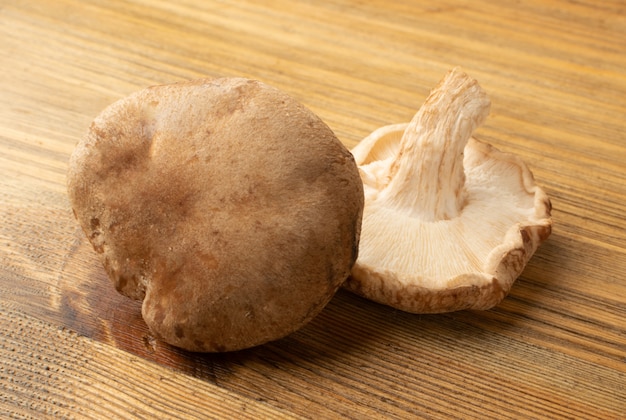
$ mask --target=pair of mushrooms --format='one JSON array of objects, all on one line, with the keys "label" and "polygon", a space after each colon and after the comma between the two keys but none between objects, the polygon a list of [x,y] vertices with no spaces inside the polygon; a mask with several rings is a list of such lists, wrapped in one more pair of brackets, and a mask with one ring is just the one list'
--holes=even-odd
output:
[{"label": "pair of mushrooms", "polygon": [[142,316],[153,334],[164,341],[187,350],[209,352],[238,350],[281,338],[299,329],[319,313],[341,286],[365,297],[409,312],[429,313],[468,309],[488,309],[502,300],[538,246],[551,233],[550,202],[522,161],[470,137],[489,112],[489,101],[475,80],[454,68],[431,94],[410,123],[381,127],[349,152],[317,116],[281,91],[259,82],[240,78],[204,80],[151,87],[112,104],[96,118],[70,158],[68,192],[75,215],[119,293],[142,301]]}]

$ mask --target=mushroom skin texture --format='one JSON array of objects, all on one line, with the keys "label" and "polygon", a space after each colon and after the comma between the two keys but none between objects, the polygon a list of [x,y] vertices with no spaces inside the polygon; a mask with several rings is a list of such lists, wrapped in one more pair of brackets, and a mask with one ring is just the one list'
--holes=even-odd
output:
[{"label": "mushroom skin texture", "polygon": [[488,309],[498,304],[507,294],[537,248],[551,233],[551,203],[544,191],[535,183],[532,173],[521,159],[471,137],[474,131],[488,115],[491,102],[476,81],[456,67],[449,72],[433,91],[410,123],[389,125],[376,130],[352,149],[364,183],[365,203],[359,257],[344,287],[371,300],[408,312],[419,313],[438,313],[469,309]]},{"label": "mushroom skin texture", "polygon": [[165,342],[190,351],[213,352],[240,350],[284,337],[302,327],[321,311],[348,276],[357,256],[363,204],[363,187],[352,154],[316,115],[288,95],[261,82],[240,78],[223,78],[149,87],[108,106],[95,120],[71,156],[68,175],[68,193],[74,213],[119,293],[142,302],[142,315],[152,334]]}]

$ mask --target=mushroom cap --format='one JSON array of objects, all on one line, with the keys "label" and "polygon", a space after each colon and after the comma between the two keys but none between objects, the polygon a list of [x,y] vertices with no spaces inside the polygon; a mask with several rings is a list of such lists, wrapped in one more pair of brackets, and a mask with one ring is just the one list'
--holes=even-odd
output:
[{"label": "mushroom cap", "polygon": [[352,155],[317,116],[284,93],[261,82],[239,78],[223,78],[156,86],[137,92],[109,106],[95,120],[71,156],[68,175],[68,193],[75,215],[119,293],[142,301],[142,316],[153,334],[168,343],[192,351],[231,351],[258,345],[291,334],[319,313],[349,274],[357,255],[363,203],[363,187]]},{"label": "mushroom cap", "polygon": [[521,159],[512,154],[503,152],[474,138],[469,138],[462,156],[465,177],[464,194],[465,203],[459,215],[448,219],[433,221],[423,221],[411,214],[390,206],[378,196],[385,184],[389,166],[399,153],[402,138],[409,123],[380,127],[352,149],[364,183],[365,203],[359,257],[344,287],[371,300],[413,313],[435,313],[469,309],[488,309],[499,303],[508,293],[512,285],[538,247],[551,233],[551,203],[544,191],[535,183],[532,173]]}]

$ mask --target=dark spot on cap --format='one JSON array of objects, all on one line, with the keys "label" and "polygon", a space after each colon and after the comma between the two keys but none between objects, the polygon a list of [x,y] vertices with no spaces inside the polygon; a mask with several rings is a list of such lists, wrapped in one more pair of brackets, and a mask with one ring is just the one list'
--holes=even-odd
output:
[{"label": "dark spot on cap", "polygon": [[120,275],[119,275],[116,281],[116,282],[115,286],[118,291],[121,291],[125,289],[128,283],[128,278],[124,276]]},{"label": "dark spot on cap", "polygon": [[184,335],[184,330],[182,326],[179,324],[178,324],[174,327],[174,331],[177,338],[183,338],[185,334]]}]

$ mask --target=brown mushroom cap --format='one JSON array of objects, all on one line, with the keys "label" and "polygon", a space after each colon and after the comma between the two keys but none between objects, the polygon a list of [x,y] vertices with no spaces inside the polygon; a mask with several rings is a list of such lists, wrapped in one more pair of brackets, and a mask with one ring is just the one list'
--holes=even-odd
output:
[{"label": "brown mushroom cap", "polygon": [[430,95],[411,123],[386,126],[375,131],[352,150],[364,180],[365,202],[359,257],[345,287],[367,298],[408,312],[421,313],[445,312],[466,309],[489,309],[503,299],[537,248],[551,234],[550,201],[544,191],[536,185],[531,172],[521,159],[511,154],[502,152],[471,137],[474,130],[487,117],[490,102],[476,81],[458,69],[453,69]]},{"label": "brown mushroom cap", "polygon": [[238,78],[225,78],[151,87],[114,103],[98,116],[72,155],[68,175],[68,192],[76,216],[120,294],[142,300],[142,316],[152,332],[168,343],[192,351],[230,351],[250,347],[286,336],[306,324],[323,308],[349,274],[357,256],[363,201],[362,184],[352,155],[318,117],[284,93],[260,82]]}]

